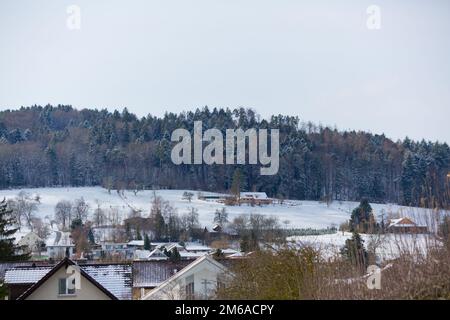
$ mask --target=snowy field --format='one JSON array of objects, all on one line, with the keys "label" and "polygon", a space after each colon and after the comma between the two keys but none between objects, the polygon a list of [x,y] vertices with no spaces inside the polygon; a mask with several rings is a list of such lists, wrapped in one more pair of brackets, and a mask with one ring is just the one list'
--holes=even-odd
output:
[{"label": "snowy field", "polygon": [[[154,192],[152,190],[140,191],[136,195],[131,191],[125,191],[123,196],[112,190],[111,193],[100,187],[81,187],[77,188],[45,188],[0,190],[0,199],[16,197],[20,191],[25,191],[32,196],[39,195],[40,199],[37,215],[47,221],[54,218],[54,208],[58,201],[63,200],[71,201],[83,197],[90,207],[90,214],[98,207],[105,209],[114,208],[118,210],[122,218],[126,218],[132,209],[141,210],[144,217],[149,215]],[[259,214],[277,217],[282,227],[295,228],[324,228],[338,225],[348,220],[353,209],[359,205],[355,202],[334,202],[329,205],[315,201],[299,201],[287,200],[282,204],[277,204],[253,207],[249,205],[233,206],[226,206],[230,222],[236,216],[242,214]],[[157,195],[170,202],[180,215],[187,212],[191,206],[198,209],[200,225],[210,228],[213,224],[214,210],[222,208],[226,205],[212,201],[197,200],[197,191],[192,191],[194,196],[191,202],[182,199],[184,190],[155,190]],[[371,204],[379,220],[382,214],[385,218],[391,214],[411,217],[419,224],[429,224],[435,213],[426,209],[412,208],[389,204]],[[204,191],[203,194],[213,194]]]},{"label": "snowy field", "polygon": [[[417,254],[424,255],[429,248],[442,245],[433,235],[419,234],[393,234],[375,235],[361,234],[366,249],[374,248],[377,256],[381,261],[393,259],[399,257],[402,253]],[[341,248],[345,245],[345,241],[353,236],[347,232],[338,232],[334,234],[330,234],[314,236],[289,236],[287,240],[299,244],[312,246],[320,251],[323,257],[328,258],[339,256]]]}]

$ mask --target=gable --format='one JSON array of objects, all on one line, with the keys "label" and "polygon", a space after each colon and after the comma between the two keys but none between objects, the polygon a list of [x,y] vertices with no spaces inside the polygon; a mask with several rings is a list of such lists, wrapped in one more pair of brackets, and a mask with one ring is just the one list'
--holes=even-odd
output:
[{"label": "gable", "polygon": [[24,299],[27,300],[112,300],[109,296],[91,281],[82,273],[80,276],[80,288],[75,290],[75,294],[71,295],[59,295],[59,279],[65,279],[71,275],[66,272],[66,268],[64,266],[60,268],[37,287]]},{"label": "gable", "polygon": [[[78,300],[102,299],[102,295],[99,296],[97,291],[91,290],[93,285],[94,286],[112,300],[117,300],[117,297],[101,285],[81,268],[78,267],[74,262],[67,258],[66,258],[57,264],[36,283],[34,284],[19,297],[18,300],[32,299],[38,297],[37,299],[42,300],[68,299],[70,298]],[[68,270],[67,270],[70,265],[78,269],[79,273],[77,278],[81,284],[85,283],[84,290],[81,287],[69,297],[68,295],[61,296],[58,291],[59,285],[59,279],[64,279],[69,277]],[[47,294],[42,294],[43,290]],[[91,298],[93,294],[96,298]],[[73,270],[69,270],[69,272],[74,272]],[[80,294],[78,296],[78,290]]]},{"label": "gable", "polygon": [[392,219],[390,222],[389,227],[413,227],[417,226],[417,224],[409,218],[405,217],[397,219]]},{"label": "gable", "polygon": [[195,281],[196,283],[195,288],[200,288],[202,282],[206,280],[208,283],[212,284],[216,283],[218,276],[227,272],[227,268],[207,255],[196,260],[185,268],[162,283],[156,288],[147,294],[143,299],[144,300],[175,298],[175,297],[182,298],[183,290],[182,288],[190,281]]}]

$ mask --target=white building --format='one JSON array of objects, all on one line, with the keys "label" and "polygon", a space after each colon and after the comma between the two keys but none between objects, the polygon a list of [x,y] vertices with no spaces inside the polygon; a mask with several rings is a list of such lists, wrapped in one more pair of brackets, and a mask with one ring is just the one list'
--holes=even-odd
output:
[{"label": "white building", "polygon": [[163,282],[144,296],[141,300],[169,300],[192,299],[209,299],[214,298],[217,288],[225,284],[226,279],[229,275],[229,271],[226,267],[209,256],[206,255],[199,258]]},{"label": "white building", "polygon": [[57,231],[54,239],[49,240],[46,245],[47,253],[48,257],[52,259],[62,259],[65,257],[71,257],[74,253],[75,245],[74,245],[69,232],[61,232]]},{"label": "white building", "polygon": [[17,244],[20,246],[24,246],[28,247],[29,251],[33,253],[35,252],[39,252],[42,248],[42,244],[45,244],[43,240],[35,233],[33,232],[29,232],[19,240]]}]

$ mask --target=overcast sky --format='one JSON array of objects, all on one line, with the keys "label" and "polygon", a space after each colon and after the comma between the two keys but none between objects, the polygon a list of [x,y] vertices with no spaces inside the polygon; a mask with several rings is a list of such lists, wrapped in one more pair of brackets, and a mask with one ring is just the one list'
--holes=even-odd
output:
[{"label": "overcast sky", "polygon": [[[264,117],[277,113],[299,116],[302,120],[336,126],[340,129],[356,129],[385,134],[394,139],[409,137],[450,142],[450,1],[392,0],[386,1],[344,0],[340,1],[260,0],[77,0],[65,1],[43,0],[0,0],[0,110],[36,104],[70,104],[77,108],[91,107],[112,109],[126,107],[138,115],[161,115],[166,111],[179,112],[207,105],[211,107],[251,107]],[[70,30],[67,26],[67,6],[75,4],[81,9],[81,30]],[[367,7],[374,4],[381,8],[381,30],[367,29]]]}]

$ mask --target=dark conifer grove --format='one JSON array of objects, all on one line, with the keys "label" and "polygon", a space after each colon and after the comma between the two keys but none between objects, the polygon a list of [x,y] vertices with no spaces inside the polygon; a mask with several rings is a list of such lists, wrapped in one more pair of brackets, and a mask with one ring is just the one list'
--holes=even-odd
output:
[{"label": "dark conifer grove", "polygon": [[[275,115],[265,121],[254,110],[241,108],[232,110],[203,107],[192,112],[167,113],[162,117],[150,116],[139,118],[127,110],[110,112],[106,110],[89,109],[77,110],[67,105],[27,107],[0,112],[0,188],[32,187],[83,186],[101,185],[110,189],[125,189],[162,188],[225,191],[231,190],[235,171],[239,168],[240,190],[263,191],[273,197],[330,201],[335,200],[358,200],[365,198],[373,202],[394,202],[412,206],[443,207],[448,205],[449,193],[450,147],[445,143],[423,141],[413,141],[407,138],[403,141],[393,141],[381,134],[352,131],[342,131],[301,121],[298,117]],[[192,132],[193,121],[203,120],[203,129],[216,128],[221,130],[239,128],[275,128],[280,130],[280,168],[278,174],[273,176],[259,176],[259,165],[175,165],[171,162],[170,155],[173,144],[170,139],[172,131],[178,128],[185,128]]]}]

